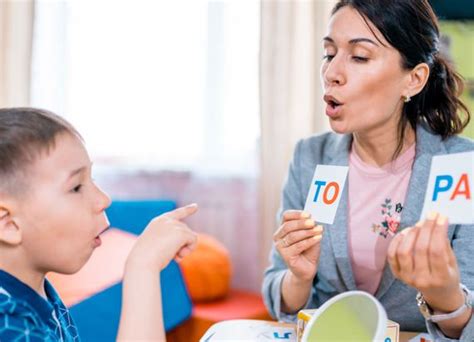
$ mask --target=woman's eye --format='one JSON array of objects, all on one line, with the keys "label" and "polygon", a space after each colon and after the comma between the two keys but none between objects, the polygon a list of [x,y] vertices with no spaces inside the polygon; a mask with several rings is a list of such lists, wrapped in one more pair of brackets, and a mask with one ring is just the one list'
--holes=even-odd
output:
[{"label": "woman's eye", "polygon": [[353,59],[357,62],[367,62],[369,59],[365,57],[357,56],[353,56]]},{"label": "woman's eye", "polygon": [[326,61],[331,61],[334,57],[334,55],[330,55],[328,54],[324,56],[323,59],[328,60]]},{"label": "woman's eye", "polygon": [[79,193],[82,187],[82,184],[80,184],[76,186],[72,189],[72,192],[77,193]]}]

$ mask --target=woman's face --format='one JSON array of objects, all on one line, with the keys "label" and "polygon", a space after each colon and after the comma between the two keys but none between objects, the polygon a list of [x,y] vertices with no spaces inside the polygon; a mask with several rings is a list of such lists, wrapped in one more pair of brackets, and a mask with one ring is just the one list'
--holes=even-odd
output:
[{"label": "woman's face", "polygon": [[409,72],[402,70],[400,53],[387,42],[377,28],[368,21],[370,29],[360,14],[350,6],[345,6],[335,13],[331,18],[328,29],[328,34],[324,39],[325,60],[321,69],[321,75],[325,94],[324,99],[327,104],[326,110],[332,129],[338,133],[363,133],[376,132],[385,133],[389,130],[396,130],[403,104],[404,88],[407,83]]}]

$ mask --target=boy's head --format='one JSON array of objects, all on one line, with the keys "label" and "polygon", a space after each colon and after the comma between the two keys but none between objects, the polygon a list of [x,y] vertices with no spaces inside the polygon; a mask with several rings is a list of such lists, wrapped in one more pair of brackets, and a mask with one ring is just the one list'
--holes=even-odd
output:
[{"label": "boy's head", "polygon": [[90,256],[94,248],[101,244],[98,235],[109,225],[103,210],[110,204],[110,199],[96,186],[91,178],[91,162],[79,134],[68,122],[51,112],[30,108],[0,109],[0,259],[0,267],[13,266],[40,272],[54,271],[64,273],[73,273],[80,269]]},{"label": "boy's head", "polygon": [[57,136],[61,134],[68,134],[80,138],[79,133],[66,121],[53,113],[44,110],[29,108],[6,108],[0,110],[0,193],[15,194],[20,194],[27,190],[28,177],[25,177],[35,160],[42,155],[47,154],[55,145]]}]

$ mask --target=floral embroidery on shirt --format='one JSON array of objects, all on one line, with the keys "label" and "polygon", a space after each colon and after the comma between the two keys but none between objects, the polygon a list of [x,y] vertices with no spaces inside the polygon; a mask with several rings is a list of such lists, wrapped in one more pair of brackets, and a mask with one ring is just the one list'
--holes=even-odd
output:
[{"label": "floral embroidery on shirt", "polygon": [[[396,234],[400,226],[400,213],[403,209],[402,203],[397,203],[394,208],[391,199],[387,198],[384,203],[381,204],[381,213],[383,217],[383,221],[379,224],[373,224],[372,227],[373,232],[377,233],[381,236],[385,238],[390,234],[392,236]],[[391,212],[393,208],[395,212]]]}]

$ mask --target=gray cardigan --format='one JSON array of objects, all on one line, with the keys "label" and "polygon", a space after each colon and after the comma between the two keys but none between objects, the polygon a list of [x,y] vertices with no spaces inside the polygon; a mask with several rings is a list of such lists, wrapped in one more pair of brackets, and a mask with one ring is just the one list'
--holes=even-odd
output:
[{"label": "gray cardigan", "polygon": [[[316,164],[347,166],[352,136],[327,133],[298,141],[283,191],[281,207],[277,216],[278,225],[280,224],[282,212],[289,209],[303,209]],[[325,233],[321,242],[321,254],[317,274],[313,282],[313,288],[305,308],[316,308],[332,297],[343,292],[356,289],[348,252],[347,234],[348,194],[346,185],[344,189],[334,223],[330,225],[325,225]],[[474,142],[457,136],[442,140],[440,136],[432,134],[419,125],[417,132],[416,154],[401,221],[401,227],[413,226],[420,218],[427,186],[432,156],[469,151],[474,151]],[[378,289],[375,296],[384,306],[390,319],[399,323],[401,330],[412,331],[429,331],[437,341],[446,340],[434,324],[425,321],[418,309],[415,299],[417,290],[395,279],[387,263]],[[461,282],[474,291],[474,225],[450,225],[448,234],[457,259],[461,274]],[[265,303],[270,312],[276,319],[295,322],[296,315],[288,315],[280,311],[281,293],[280,289],[283,276],[287,268],[283,260],[273,246],[270,256],[270,265],[265,272],[262,289]],[[474,341],[474,318],[471,318],[461,337],[461,341]]]}]

